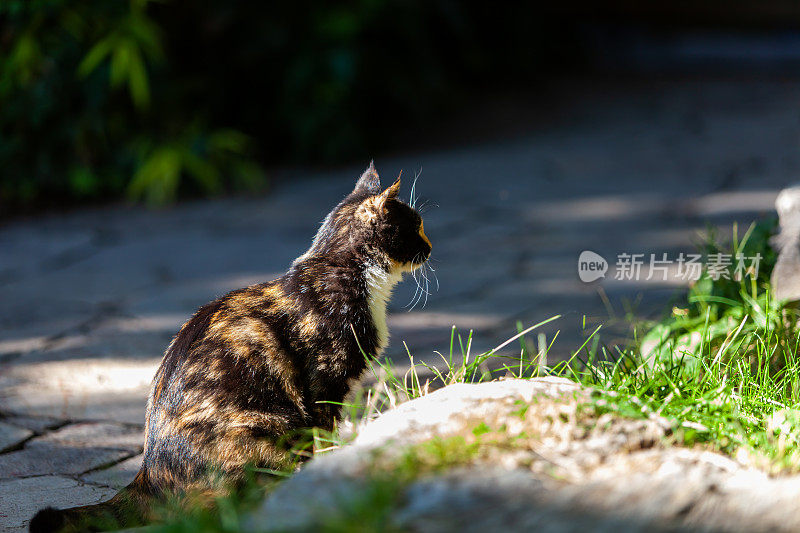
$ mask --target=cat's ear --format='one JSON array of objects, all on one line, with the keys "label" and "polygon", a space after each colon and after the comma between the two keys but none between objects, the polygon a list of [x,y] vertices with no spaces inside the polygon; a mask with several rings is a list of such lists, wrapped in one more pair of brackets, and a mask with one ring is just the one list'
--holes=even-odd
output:
[{"label": "cat's ear", "polygon": [[381,213],[385,213],[386,201],[397,196],[401,182],[399,176],[396,181],[389,187],[379,194],[373,196],[368,198],[362,202],[356,211],[356,217],[367,223],[372,224],[377,220]]},{"label": "cat's ear", "polygon": [[379,194],[381,186],[379,176],[374,166],[374,162],[371,161],[368,168],[366,169],[358,180],[355,187],[354,192],[361,190],[367,191],[371,194]]},{"label": "cat's ear", "polygon": [[377,197],[377,204],[381,209],[387,200],[392,198],[396,198],[399,192],[400,187],[401,183],[401,179],[399,175],[397,180]]}]

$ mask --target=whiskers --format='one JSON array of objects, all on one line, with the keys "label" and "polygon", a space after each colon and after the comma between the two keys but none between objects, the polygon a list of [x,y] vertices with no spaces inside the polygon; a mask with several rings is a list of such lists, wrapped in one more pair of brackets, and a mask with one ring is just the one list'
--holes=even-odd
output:
[{"label": "whiskers", "polygon": [[[439,290],[439,282],[435,270],[431,264],[432,260],[429,258],[421,263],[419,267],[411,272],[413,278],[416,284],[416,290],[410,302],[405,306],[409,312],[415,308],[421,302],[423,309],[426,305],[431,292],[431,285],[433,280],[437,291]],[[410,194],[409,205],[421,214],[431,207],[439,207],[426,199],[418,208],[417,203],[420,198],[416,186],[418,180],[422,172],[421,167],[415,174]],[[414,263],[423,260],[420,253],[414,259]]]},{"label": "whiskers", "polygon": [[432,204],[430,200],[425,200],[423,203],[417,210],[420,215],[422,215],[431,208],[434,207],[439,207],[439,205],[433,203]]},{"label": "whiskers", "polygon": [[415,208],[417,200],[416,193],[416,185],[417,181],[421,175],[423,169],[420,167],[419,171],[415,173],[415,175],[410,194],[410,207]]},{"label": "whiskers", "polygon": [[414,209],[418,211],[421,216],[426,211],[432,207],[439,207],[438,204],[433,204],[427,199],[423,201],[422,205],[417,208],[417,202],[422,198],[418,196],[418,192],[416,188],[416,184],[422,173],[421,167],[415,175],[411,190],[410,195],[409,205]]},{"label": "whiskers", "polygon": [[[421,263],[419,267],[411,272],[413,278],[416,284],[416,290],[410,302],[405,306],[409,312],[415,308],[421,301],[423,309],[426,305],[431,292],[431,282],[434,281],[437,292],[439,289],[439,283],[438,278],[429,258],[429,259]],[[419,254],[414,260],[415,263],[422,258]]]}]

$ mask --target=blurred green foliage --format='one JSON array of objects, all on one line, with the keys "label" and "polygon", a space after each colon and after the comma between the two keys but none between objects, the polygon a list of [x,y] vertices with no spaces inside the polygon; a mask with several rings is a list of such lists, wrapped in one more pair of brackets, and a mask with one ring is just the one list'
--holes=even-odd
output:
[{"label": "blurred green foliage", "polygon": [[535,6],[499,8],[479,2],[372,0],[332,3],[319,0],[292,2],[258,2],[250,0],[0,0],[0,212],[22,211],[30,207],[127,196],[160,205],[186,194],[211,194],[260,187],[264,182],[263,166],[287,163],[326,163],[368,158],[373,151],[391,145],[397,130],[411,131],[468,102],[470,94],[492,87],[535,80],[548,48],[557,56]]},{"label": "blurred green foliage", "polygon": [[124,195],[158,204],[172,201],[180,190],[216,193],[231,183],[253,187],[262,183],[260,168],[249,157],[249,143],[245,135],[237,130],[200,127],[198,116],[189,121],[179,112],[180,91],[170,92],[167,88],[174,83],[167,64],[163,31],[148,12],[151,0],[110,1],[84,0],[1,0],[0,11],[0,206],[14,212],[32,205],[114,197]]}]

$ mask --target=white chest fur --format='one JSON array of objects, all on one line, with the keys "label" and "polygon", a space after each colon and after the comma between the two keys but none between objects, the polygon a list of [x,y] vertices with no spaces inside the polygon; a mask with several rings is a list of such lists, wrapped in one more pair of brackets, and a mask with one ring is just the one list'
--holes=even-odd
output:
[{"label": "white chest fur", "polygon": [[388,328],[386,320],[386,308],[394,287],[402,278],[402,271],[392,272],[388,272],[382,268],[376,265],[371,265],[365,271],[365,278],[367,283],[368,297],[368,303],[373,322],[376,328],[378,337],[378,342],[377,353],[372,355],[379,356],[388,344],[389,336]]}]

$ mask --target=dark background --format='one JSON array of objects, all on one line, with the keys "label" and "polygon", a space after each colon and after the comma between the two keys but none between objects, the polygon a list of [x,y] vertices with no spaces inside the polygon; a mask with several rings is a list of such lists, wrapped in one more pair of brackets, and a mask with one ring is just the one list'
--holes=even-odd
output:
[{"label": "dark background", "polygon": [[151,0],[0,0],[0,216],[11,216],[122,198],[162,205],[183,197],[261,191],[269,187],[274,169],[287,166],[335,166],[408,149],[441,146],[501,136],[544,118],[553,100],[568,98],[554,91],[554,80],[570,77],[592,84],[607,78],[655,79],[659,78],[793,76],[800,71],[800,6],[790,1],[599,2],[515,3],[374,0],[340,3],[317,1],[294,2]]}]

